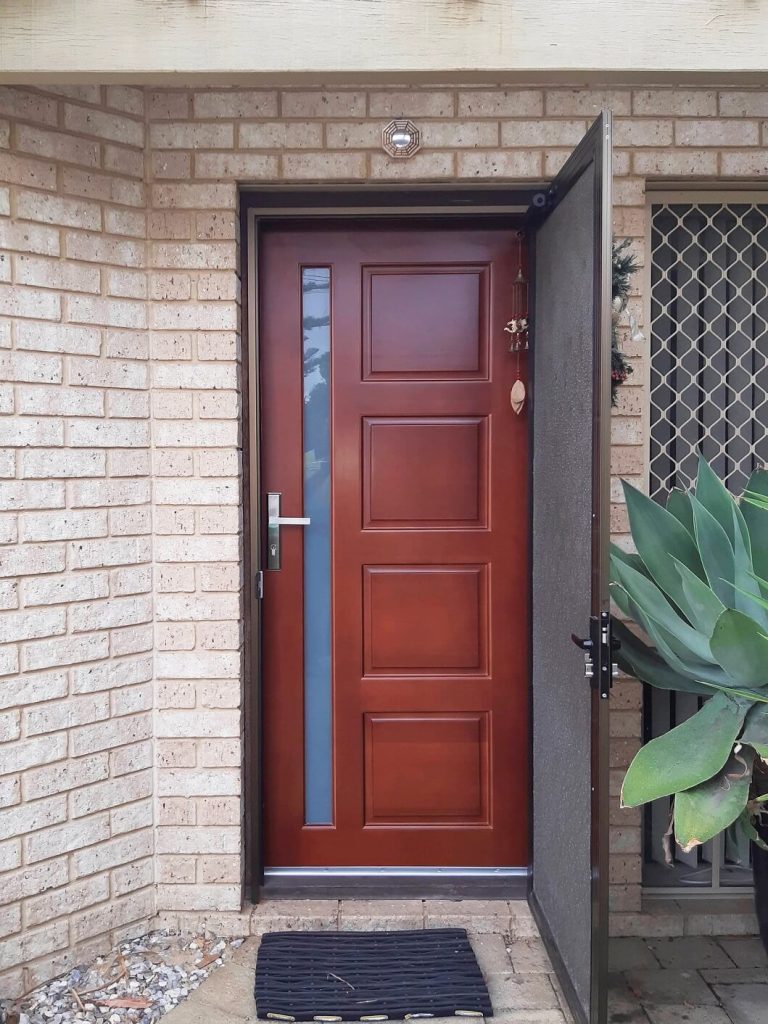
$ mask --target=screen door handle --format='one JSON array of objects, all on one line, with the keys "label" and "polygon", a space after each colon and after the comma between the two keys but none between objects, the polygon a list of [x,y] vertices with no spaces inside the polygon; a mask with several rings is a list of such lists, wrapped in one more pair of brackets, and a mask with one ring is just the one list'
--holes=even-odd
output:
[{"label": "screen door handle", "polygon": [[281,492],[268,492],[267,500],[267,570],[279,570],[281,566],[280,561],[280,526],[309,526],[311,521],[309,517],[280,517]]}]

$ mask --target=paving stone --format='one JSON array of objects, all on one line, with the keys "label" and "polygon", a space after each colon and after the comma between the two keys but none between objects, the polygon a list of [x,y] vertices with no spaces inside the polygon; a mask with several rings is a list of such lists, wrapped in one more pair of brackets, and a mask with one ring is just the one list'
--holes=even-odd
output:
[{"label": "paving stone", "polygon": [[547,975],[522,975],[511,973],[492,975],[487,981],[492,1003],[496,1012],[511,1010],[538,1009],[560,1009],[555,991]]},{"label": "paving stone", "polygon": [[534,939],[521,939],[513,941],[508,947],[507,951],[515,972],[520,974],[539,973],[553,974],[553,968],[543,943],[539,938]]},{"label": "paving stone", "polygon": [[672,1005],[646,1008],[648,1018],[652,1024],[731,1024],[730,1018],[721,1008],[713,1006],[692,1006],[686,1004],[682,1005]]},{"label": "paving stone", "polygon": [[644,1011],[639,1005],[635,996],[631,994],[622,975],[613,973],[609,978],[608,1007],[608,1017],[610,1024],[648,1024],[648,1018]]},{"label": "paving stone", "polygon": [[653,969],[659,967],[659,963],[646,940],[636,937],[623,937],[619,938],[611,938],[609,942],[609,960],[610,970],[616,972],[635,969]]},{"label": "paving stone", "polygon": [[340,930],[362,930],[419,929],[424,928],[424,919],[423,904],[421,900],[342,900],[341,905],[339,923]]},{"label": "paving stone", "polygon": [[248,1019],[243,1015],[235,1014],[230,1010],[217,1008],[202,1000],[199,996],[199,989],[175,1008],[162,1017],[164,1024],[240,1024]]},{"label": "paving stone", "polygon": [[636,970],[625,972],[624,977],[629,991],[642,1005],[676,1004],[685,1003],[705,1005],[716,1004],[717,1001],[712,991],[695,971],[685,971],[670,969],[660,970]]},{"label": "paving stone", "polygon": [[648,941],[648,947],[660,962],[662,967],[683,970],[689,969],[694,970],[705,968],[727,968],[732,966],[730,959],[713,938],[691,936],[683,939],[675,938],[653,939]]},{"label": "paving stone", "polygon": [[490,934],[508,932],[510,925],[510,915],[509,904],[503,900],[427,900],[425,904],[425,925],[430,928],[439,927],[465,927],[468,932],[478,934]]},{"label": "paving stone", "polygon": [[503,936],[499,934],[474,935],[470,941],[483,974],[487,977],[493,974],[502,973],[508,973],[512,968],[511,962]]},{"label": "paving stone", "polygon": [[254,981],[254,971],[249,967],[229,962],[225,964],[210,976],[197,990],[197,996],[199,1000],[231,1016],[247,1017],[255,1012],[253,991]]},{"label": "paving stone", "polygon": [[[488,1024],[570,1024],[570,1018],[565,1016],[559,1009],[546,1009],[544,1010],[533,1010],[505,1011],[489,1020]],[[456,1024],[456,1019],[452,1018],[452,1024]]]},{"label": "paving stone", "polygon": [[510,924],[509,928],[512,939],[539,938],[538,929],[530,909],[525,901],[518,900],[510,902]]},{"label": "paving stone", "polygon": [[768,984],[717,986],[715,990],[731,1019],[734,1024],[765,1024],[768,1017]]},{"label": "paving stone", "polygon": [[703,970],[699,972],[708,985],[731,984],[757,984],[768,983],[768,966],[764,967],[720,969]]},{"label": "paving stone", "polygon": [[253,969],[255,969],[256,957],[262,936],[251,936],[243,942],[241,946],[235,950],[232,956],[228,962]]},{"label": "paving stone", "polygon": [[761,967],[768,965],[768,958],[761,940],[756,937],[725,937],[716,939],[718,943],[737,966],[742,968]]}]

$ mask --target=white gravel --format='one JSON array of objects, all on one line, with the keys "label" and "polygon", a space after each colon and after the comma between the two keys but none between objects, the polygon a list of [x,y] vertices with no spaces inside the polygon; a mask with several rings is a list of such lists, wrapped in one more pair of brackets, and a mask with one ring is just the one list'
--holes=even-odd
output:
[{"label": "white gravel", "polygon": [[244,941],[240,938],[232,940],[207,935],[182,937],[167,931],[156,931],[121,944],[106,955],[98,957],[91,963],[74,967],[66,974],[34,990],[15,1003],[0,1000],[0,1024],[153,1024],[185,998]]}]

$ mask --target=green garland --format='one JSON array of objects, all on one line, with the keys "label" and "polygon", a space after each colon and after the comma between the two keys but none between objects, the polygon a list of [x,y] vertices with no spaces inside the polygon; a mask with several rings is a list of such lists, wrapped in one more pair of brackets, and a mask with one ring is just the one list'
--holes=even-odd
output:
[{"label": "green garland", "polygon": [[[639,269],[639,263],[635,254],[630,251],[630,240],[626,239],[621,242],[614,241],[612,252],[612,324],[611,351],[611,404],[616,406],[618,389],[633,372],[633,367],[621,350],[618,333],[619,321],[627,306],[632,275]],[[629,323],[634,338],[642,337],[632,316]]]}]

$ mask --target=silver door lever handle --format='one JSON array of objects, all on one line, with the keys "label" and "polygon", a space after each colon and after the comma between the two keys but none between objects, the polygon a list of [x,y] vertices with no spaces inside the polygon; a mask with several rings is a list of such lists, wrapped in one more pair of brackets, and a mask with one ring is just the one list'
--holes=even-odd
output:
[{"label": "silver door lever handle", "polygon": [[266,565],[269,570],[280,570],[280,526],[309,526],[311,521],[309,517],[281,517],[280,512],[281,492],[268,492],[267,497],[267,554]]}]

